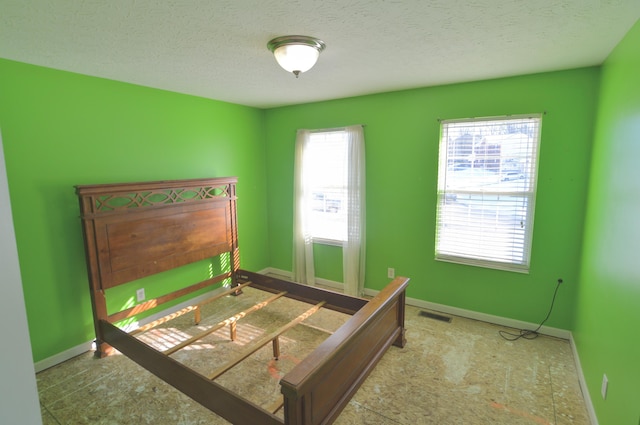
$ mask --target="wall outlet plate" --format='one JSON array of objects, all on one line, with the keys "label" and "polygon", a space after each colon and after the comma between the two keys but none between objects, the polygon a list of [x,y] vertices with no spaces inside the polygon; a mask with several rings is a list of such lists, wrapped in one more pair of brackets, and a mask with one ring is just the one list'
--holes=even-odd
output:
[{"label": "wall outlet plate", "polygon": [[392,279],[395,278],[395,269],[393,268],[388,268],[388,273],[387,277]]},{"label": "wall outlet plate", "polygon": [[136,293],[137,301],[140,302],[145,300],[145,292],[144,288],[141,288],[136,291]]},{"label": "wall outlet plate", "polygon": [[608,386],[608,379],[606,374],[603,374],[603,377],[601,389],[601,394],[603,399],[606,399],[607,390]]}]

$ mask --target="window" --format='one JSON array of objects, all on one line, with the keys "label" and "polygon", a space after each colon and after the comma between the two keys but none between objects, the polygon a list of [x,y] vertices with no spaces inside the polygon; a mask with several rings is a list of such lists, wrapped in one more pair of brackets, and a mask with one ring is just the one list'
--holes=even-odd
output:
[{"label": "window", "polygon": [[437,197],[436,244],[436,260],[446,261],[527,273],[529,269],[533,224],[538,155],[540,139],[541,115],[458,120],[449,120],[441,122],[441,136],[439,150],[439,167]]},{"label": "window", "polygon": [[316,242],[341,246],[343,255],[343,277],[345,294],[361,296],[364,286],[366,202],[364,129],[362,125],[353,125],[338,129],[313,131],[299,128],[296,135],[294,173],[293,252],[292,270],[294,281],[311,285],[315,284],[315,270],[312,245]]},{"label": "window", "polygon": [[309,234],[316,242],[342,242],[347,240],[347,198],[348,176],[348,147],[347,132],[340,130],[328,131],[311,132],[303,153],[302,182],[307,201],[307,211],[309,215]]}]

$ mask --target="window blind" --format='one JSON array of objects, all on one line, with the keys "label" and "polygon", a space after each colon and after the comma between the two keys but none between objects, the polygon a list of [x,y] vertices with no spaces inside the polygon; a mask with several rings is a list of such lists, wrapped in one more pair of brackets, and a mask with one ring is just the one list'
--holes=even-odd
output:
[{"label": "window blind", "polygon": [[435,249],[437,260],[522,272],[528,272],[530,261],[541,122],[541,115],[536,115],[442,121],[439,151],[439,168],[437,196],[436,245]]}]

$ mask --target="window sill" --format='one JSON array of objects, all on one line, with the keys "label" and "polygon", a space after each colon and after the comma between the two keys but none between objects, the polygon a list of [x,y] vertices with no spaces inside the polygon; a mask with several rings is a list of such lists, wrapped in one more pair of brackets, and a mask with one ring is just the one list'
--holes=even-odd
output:
[{"label": "window sill", "polygon": [[344,241],[338,240],[319,238],[313,238],[312,241],[315,244],[327,245],[332,246],[343,247],[344,245]]},{"label": "window sill", "polygon": [[434,260],[438,261],[452,263],[485,268],[505,271],[525,274],[529,274],[529,267],[525,265],[497,262],[460,257],[441,255],[437,255]]}]

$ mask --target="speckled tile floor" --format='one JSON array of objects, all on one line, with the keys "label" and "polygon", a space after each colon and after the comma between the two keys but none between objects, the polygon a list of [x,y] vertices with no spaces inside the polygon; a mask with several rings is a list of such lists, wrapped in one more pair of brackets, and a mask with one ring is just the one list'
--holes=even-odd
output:
[{"label": "speckled tile floor", "polygon": [[[391,347],[335,423],[339,425],[503,424],[514,425],[588,425],[589,421],[579,385],[569,341],[543,336],[530,340],[507,341],[497,334],[503,327],[454,316],[450,324],[424,317],[418,308],[407,306],[406,323],[407,345],[403,348]],[[44,425],[117,424],[172,424],[187,425],[228,423],[121,355],[97,359],[89,352],[37,374],[37,379]],[[347,316],[329,311],[323,310],[281,336],[281,361],[273,361],[270,344],[215,381],[262,406],[270,405],[280,397],[279,379],[343,322]],[[193,345],[174,354],[175,359],[203,372],[212,370],[211,358],[224,358],[306,310],[310,306],[283,299],[238,321],[238,339],[232,343],[228,337],[228,328],[221,329]],[[141,336],[160,348],[173,345],[193,334],[267,297],[262,293],[249,289],[241,297],[227,297],[215,303],[215,312],[196,327],[191,316],[184,316]]]}]

